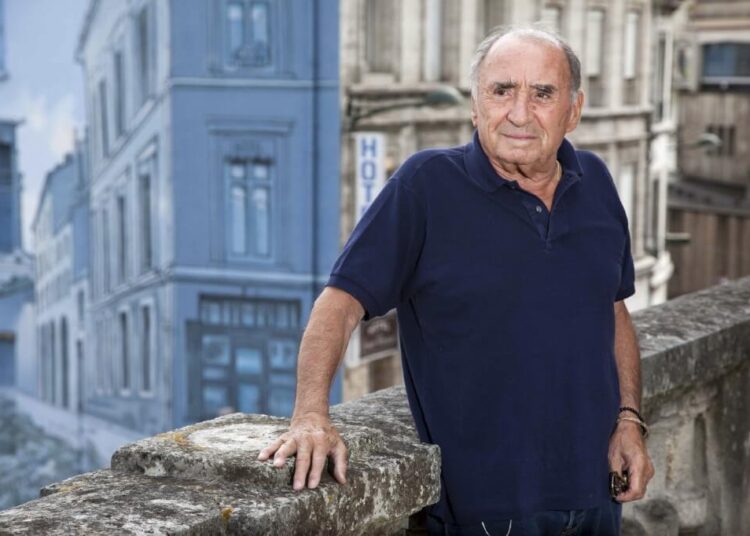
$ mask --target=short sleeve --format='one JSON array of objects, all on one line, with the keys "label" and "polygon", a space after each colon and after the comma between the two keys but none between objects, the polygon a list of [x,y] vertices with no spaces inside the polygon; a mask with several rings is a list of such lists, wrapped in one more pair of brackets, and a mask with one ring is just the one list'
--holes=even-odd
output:
[{"label": "short sleeve", "polygon": [[406,299],[405,290],[414,273],[424,240],[425,226],[425,212],[415,193],[396,176],[389,180],[355,227],[343,250],[334,265],[327,285],[346,291],[359,301],[365,310],[365,320],[382,315]]},{"label": "short sleeve", "polygon": [[635,293],[634,278],[635,280],[634,262],[632,257],[631,248],[630,234],[626,225],[625,229],[626,237],[622,259],[620,285],[615,297],[615,301],[619,301],[631,296]]}]

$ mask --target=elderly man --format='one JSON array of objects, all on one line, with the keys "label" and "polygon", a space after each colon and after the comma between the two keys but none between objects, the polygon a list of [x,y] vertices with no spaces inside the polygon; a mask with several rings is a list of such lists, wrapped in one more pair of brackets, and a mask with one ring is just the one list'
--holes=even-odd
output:
[{"label": "elderly man", "polygon": [[[647,428],[640,415],[640,359],[637,340],[624,300],[634,293],[634,274],[627,220],[612,179],[603,162],[590,152],[578,151],[563,137],[578,125],[583,104],[579,61],[567,44],[545,31],[517,29],[491,35],[478,46],[472,68],[472,118],[476,131],[472,142],[463,147],[423,151],[408,159],[387,184],[354,231],[332,271],[328,285],[315,303],[300,349],[297,399],[290,430],[259,453],[262,461],[273,455],[277,466],[296,453],[293,489],[316,488],[328,456],[333,457],[335,479],[344,484],[348,451],[328,419],[328,390],[351,333],[361,318],[378,316],[397,306],[407,398],[421,439],[442,447],[441,500],[428,511],[431,534],[619,534],[620,503],[641,498],[654,471],[643,440]],[[626,491],[611,491],[610,471],[630,477]]]}]

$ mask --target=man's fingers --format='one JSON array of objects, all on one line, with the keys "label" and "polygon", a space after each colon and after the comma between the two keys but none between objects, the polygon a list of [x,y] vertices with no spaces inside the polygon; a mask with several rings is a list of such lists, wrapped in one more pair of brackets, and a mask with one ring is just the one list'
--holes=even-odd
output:
[{"label": "man's fingers", "polygon": [[636,459],[628,469],[629,477],[628,489],[615,498],[620,502],[626,502],[641,499],[645,494],[645,490],[647,482],[647,478],[644,478],[647,465],[641,458]]},{"label": "man's fingers", "polygon": [[304,488],[311,462],[311,447],[306,443],[302,443],[298,446],[295,463],[295,468],[293,480],[293,490],[300,490]]},{"label": "man's fingers", "polygon": [[315,488],[318,484],[325,466],[328,452],[324,445],[316,445],[312,455],[312,465],[310,471],[308,482],[308,488]]},{"label": "man's fingers", "polygon": [[295,439],[290,438],[285,440],[279,449],[275,453],[273,462],[274,466],[279,467],[283,466],[287,457],[291,456],[295,453],[297,448]]},{"label": "man's fingers", "polygon": [[339,440],[333,448],[332,451],[332,455],[334,466],[333,475],[340,484],[346,484],[346,472],[348,465],[348,454],[347,449],[342,440]]},{"label": "man's fingers", "polygon": [[259,461],[264,461],[268,459],[271,455],[275,453],[280,446],[284,443],[284,439],[278,438],[269,445],[261,450],[259,453],[258,458]]}]

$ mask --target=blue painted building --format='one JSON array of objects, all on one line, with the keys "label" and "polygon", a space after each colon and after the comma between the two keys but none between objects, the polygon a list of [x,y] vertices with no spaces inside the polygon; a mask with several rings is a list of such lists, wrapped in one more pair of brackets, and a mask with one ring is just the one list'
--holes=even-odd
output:
[{"label": "blue painted building", "polygon": [[[338,249],[339,184],[338,4],[336,0],[217,0],[193,2],[174,0],[91,0],[76,53],[84,71],[91,158],[91,332],[85,412],[148,434],[233,410],[289,415],[293,407],[297,346],[311,306],[321,290]],[[333,403],[340,399],[339,379],[333,389]]]},{"label": "blue painted building", "polygon": [[86,345],[86,307],[89,292],[88,269],[89,250],[88,183],[86,141],[76,143],[76,150],[66,155],[65,159],[48,173],[45,180],[32,226],[36,246],[35,306],[36,333],[38,364],[38,390],[35,394],[47,403],[77,412],[81,407],[82,375]]},{"label": "blue painted building", "polygon": [[[18,170],[16,139],[17,122],[13,120],[0,120],[0,386],[15,386],[19,365],[18,360],[19,346],[29,346],[28,336],[24,342],[22,334],[31,335],[24,327],[31,326],[31,311],[33,300],[32,258],[21,248],[21,225],[20,210],[21,176]],[[0,64],[0,85],[3,84],[2,64]],[[0,20],[2,17],[2,6],[0,2]],[[3,34],[0,30],[0,41]]]}]

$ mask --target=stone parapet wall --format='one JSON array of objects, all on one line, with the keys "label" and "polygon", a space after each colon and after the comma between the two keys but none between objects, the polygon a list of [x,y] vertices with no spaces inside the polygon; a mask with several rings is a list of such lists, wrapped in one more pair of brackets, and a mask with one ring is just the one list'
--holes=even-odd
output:
[{"label": "stone parapet wall", "polygon": [[634,314],[634,321],[640,337],[645,418],[652,425],[648,445],[657,472],[643,501],[626,505],[623,511],[626,521],[623,533],[671,535],[684,534],[729,535],[750,534],[750,388],[750,276],[742,279],[690,294]]},{"label": "stone parapet wall", "polygon": [[[339,486],[327,473],[318,489],[295,492],[290,488],[293,460],[280,470],[255,460],[259,449],[285,429],[287,420],[267,416],[234,414],[166,433],[121,448],[113,457],[111,469],[81,475],[42,489],[41,498],[0,513],[0,534],[397,534],[405,531],[409,516],[439,499],[439,448],[418,442],[402,387],[394,387],[332,408],[331,413],[351,451],[347,486]],[[750,277],[679,298],[633,315],[643,352],[644,411],[652,429],[648,442],[657,473],[644,500],[625,506],[623,534],[750,534],[750,418]]]},{"label": "stone parapet wall", "polygon": [[346,486],[338,485],[327,472],[316,490],[292,491],[293,459],[280,469],[256,460],[259,450],[285,430],[289,420],[269,416],[233,414],[148,438],[120,449],[113,456],[111,469],[80,475],[42,489],[41,498],[0,514],[0,534],[56,535],[85,534],[286,534],[392,534],[402,532],[410,515],[439,499],[440,449],[418,441],[402,387],[377,392],[356,401],[332,407],[331,415],[351,452]]}]

